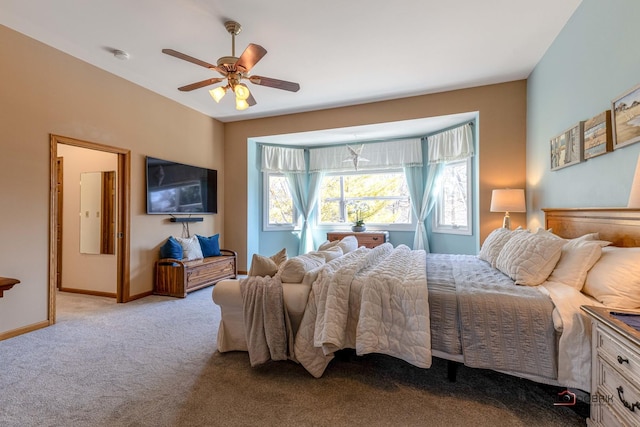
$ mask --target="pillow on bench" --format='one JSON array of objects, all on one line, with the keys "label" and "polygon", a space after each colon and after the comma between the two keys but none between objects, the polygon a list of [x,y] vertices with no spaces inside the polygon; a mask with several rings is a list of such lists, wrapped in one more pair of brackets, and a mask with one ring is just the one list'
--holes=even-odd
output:
[{"label": "pillow on bench", "polygon": [[200,245],[203,257],[221,256],[219,241],[219,234],[216,234],[210,237],[207,237],[196,235]]},{"label": "pillow on bench", "polygon": [[183,250],[181,244],[171,235],[164,244],[160,248],[160,258],[169,258],[181,260],[183,257]]}]

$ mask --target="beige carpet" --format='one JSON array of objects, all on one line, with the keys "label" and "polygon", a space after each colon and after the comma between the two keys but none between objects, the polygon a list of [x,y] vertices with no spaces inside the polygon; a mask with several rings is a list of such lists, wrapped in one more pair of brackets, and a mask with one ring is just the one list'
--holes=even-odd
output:
[{"label": "beige carpet", "polygon": [[314,379],[302,367],[291,362],[273,362],[258,368],[250,368],[247,353],[219,354],[215,342],[219,313],[208,288],[192,293],[185,299],[152,296],[126,304],[115,304],[111,299],[62,293],[58,298],[58,323],[54,326],[0,342],[0,426],[343,426],[585,426],[585,418],[569,407],[553,406],[553,400],[559,390],[490,371],[460,368],[455,384],[446,380],[446,362],[436,359],[430,370],[419,369],[393,358],[376,355],[358,357],[347,351],[332,362],[321,379]]}]

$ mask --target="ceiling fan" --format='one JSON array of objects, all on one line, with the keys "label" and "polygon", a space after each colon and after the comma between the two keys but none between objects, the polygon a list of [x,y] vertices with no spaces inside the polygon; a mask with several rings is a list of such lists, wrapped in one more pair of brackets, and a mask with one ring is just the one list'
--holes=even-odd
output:
[{"label": "ceiling fan", "polygon": [[295,92],[301,88],[298,83],[291,82],[267,77],[250,75],[250,71],[255,65],[268,52],[262,46],[255,44],[249,44],[240,57],[235,57],[235,36],[240,33],[242,28],[240,24],[234,21],[227,21],[224,26],[232,36],[232,56],[224,56],[218,59],[215,65],[200,60],[172,49],[163,49],[162,52],[166,54],[218,72],[224,77],[218,78],[211,78],[177,88],[181,91],[189,91],[222,82],[226,80],[227,84],[208,91],[217,103],[222,99],[228,90],[232,90],[236,98],[236,109],[243,110],[256,104],[255,100],[248,87],[240,81],[247,80],[254,84]]}]

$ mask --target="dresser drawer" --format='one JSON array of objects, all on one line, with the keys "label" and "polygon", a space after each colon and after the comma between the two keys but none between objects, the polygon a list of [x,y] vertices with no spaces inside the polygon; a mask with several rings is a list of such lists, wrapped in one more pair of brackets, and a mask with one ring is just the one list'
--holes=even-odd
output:
[{"label": "dresser drawer", "polygon": [[621,372],[624,377],[628,378],[638,384],[640,384],[640,358],[638,354],[633,351],[628,342],[622,341],[613,334],[608,328],[598,325],[596,335],[596,345],[598,356],[605,360]]},{"label": "dresser drawer", "polygon": [[604,398],[596,404],[603,405],[601,416],[610,416],[606,412],[610,409],[614,416],[622,421],[621,425],[637,426],[640,425],[640,391],[628,380],[622,377],[619,372],[602,359],[598,357],[597,382],[597,393]]},{"label": "dresser drawer", "polygon": [[355,236],[358,242],[358,246],[364,246],[368,248],[373,248],[382,244],[388,241],[389,237],[388,231],[382,231],[372,232],[367,231],[363,232],[327,232],[327,240],[331,241],[340,240],[346,236]]}]

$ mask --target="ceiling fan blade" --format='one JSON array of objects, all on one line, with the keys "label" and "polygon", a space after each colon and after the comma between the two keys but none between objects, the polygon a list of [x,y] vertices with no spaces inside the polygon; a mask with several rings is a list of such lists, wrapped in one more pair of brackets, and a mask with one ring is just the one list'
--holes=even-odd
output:
[{"label": "ceiling fan blade", "polygon": [[217,70],[217,66],[198,59],[182,53],[171,49],[163,49],[162,52],[166,54],[192,63],[210,69]]},{"label": "ceiling fan blade", "polygon": [[267,51],[262,46],[255,44],[249,44],[248,46],[236,62],[236,68],[243,72],[247,72],[251,70],[256,63],[263,57],[266,55]]},{"label": "ceiling fan blade", "polygon": [[183,86],[178,88],[178,90],[183,91],[189,91],[210,85],[218,83],[224,80],[224,78],[211,78],[202,81]]},{"label": "ceiling fan blade", "polygon": [[300,85],[297,83],[281,80],[260,76],[252,76],[248,79],[253,83],[259,85],[280,89],[289,91],[296,92],[300,89]]},{"label": "ceiling fan blade", "polygon": [[252,94],[250,92],[250,94],[246,101],[249,105],[249,106],[253,106],[256,105],[257,102],[256,101]]}]

